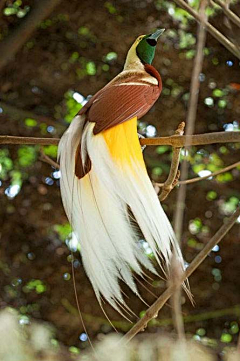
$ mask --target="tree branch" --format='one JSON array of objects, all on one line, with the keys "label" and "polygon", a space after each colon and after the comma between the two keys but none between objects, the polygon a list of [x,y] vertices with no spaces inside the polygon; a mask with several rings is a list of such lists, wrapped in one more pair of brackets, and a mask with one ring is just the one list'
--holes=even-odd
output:
[{"label": "tree branch", "polygon": [[[232,132],[221,132],[207,133],[190,136],[176,136],[176,135],[164,137],[148,138],[140,139],[140,144],[149,146],[168,145],[175,147],[191,146],[196,145],[206,145],[218,143],[231,143],[240,142],[240,131],[236,131]],[[60,138],[44,138],[26,137],[16,136],[0,135],[0,144],[13,144],[18,145],[22,144],[35,145],[58,145]]]},{"label": "tree branch", "polygon": [[43,161],[44,162],[51,165],[52,166],[57,169],[60,169],[60,165],[54,161],[44,153],[44,151],[41,147],[40,151],[40,155],[39,160]]},{"label": "tree branch", "polygon": [[[190,141],[193,134],[194,133],[198,102],[200,85],[200,74],[202,70],[204,55],[204,48],[206,40],[206,31],[204,23],[207,21],[207,16],[205,11],[209,0],[200,0],[199,10],[200,22],[198,26],[196,56],[194,61],[194,65],[191,78],[190,95],[186,123],[186,135],[190,137]],[[181,241],[183,222],[186,193],[186,187],[184,184],[179,190],[177,194],[177,199],[176,210],[174,214],[174,230],[178,241],[181,247]],[[184,339],[184,326],[181,309],[181,287],[176,285],[173,297],[174,313],[175,324],[179,339]],[[181,165],[180,173],[183,180],[187,178],[189,164],[185,159]]]},{"label": "tree branch", "polygon": [[[200,83],[200,74],[202,70],[203,65],[204,53],[204,49],[206,38],[206,30],[204,24],[206,22],[207,18],[205,11],[207,4],[207,0],[201,0],[200,5],[199,13],[200,21],[198,28],[198,34],[197,51],[194,63],[194,66],[191,78],[190,97],[188,107],[187,118],[186,123],[187,125],[186,130],[186,134],[189,138],[190,142],[194,132],[197,112],[197,107],[199,95]],[[177,194],[177,199],[176,210],[174,216],[174,230],[176,234],[177,240],[181,241],[183,222],[185,204],[186,192],[186,187],[184,184],[179,190]],[[181,165],[181,180],[186,180],[188,174],[188,170],[189,164],[185,159]]]},{"label": "tree branch", "polygon": [[58,145],[58,144],[60,140],[59,138],[44,138],[26,137],[16,136],[0,135],[0,144],[18,144],[33,145]]},{"label": "tree branch", "polygon": [[171,261],[169,280],[168,281],[169,286],[173,286],[174,288],[174,292],[171,298],[172,310],[172,315],[173,323],[177,332],[178,338],[178,340],[181,340],[182,342],[186,341],[185,334],[184,325],[184,321],[182,313],[181,296],[182,291],[181,286],[181,280],[183,276],[183,269],[181,263],[176,255],[177,254],[173,254]]},{"label": "tree branch", "polygon": [[[181,284],[192,274],[205,259],[215,245],[217,245],[227,233],[233,226],[240,215],[240,207],[238,207],[236,211],[227,220],[218,231],[206,245],[200,253],[198,254],[185,271],[181,280]],[[135,335],[144,330],[147,326],[148,322],[156,316],[160,310],[171,296],[174,293],[176,286],[172,285],[166,289],[166,290],[155,302],[146,312],[144,316],[140,319],[122,339],[122,342],[129,342]]]},{"label": "tree branch", "polygon": [[0,45],[0,55],[1,53],[0,62],[0,72],[3,67],[7,65],[9,61],[13,58],[31,36],[36,28],[44,19],[50,15],[53,10],[62,0],[39,0],[34,2],[34,6],[31,10],[29,14],[23,19],[18,27],[14,29],[12,33],[3,40]]},{"label": "tree branch", "polygon": [[[163,188],[159,197],[160,201],[162,201],[166,199],[168,195],[171,191],[176,185],[178,181],[180,174],[179,170],[178,172],[178,167],[179,165],[181,148],[173,147],[173,153],[172,158],[170,171],[167,179],[163,186]],[[185,124],[184,122],[183,122],[179,124],[178,128],[175,133],[176,135],[174,136],[178,135],[182,136],[184,132]]]},{"label": "tree branch", "polygon": [[220,0],[211,0],[211,2],[217,4],[219,6],[220,6],[224,13],[228,18],[230,20],[237,26],[240,27],[240,19],[235,13],[230,10],[227,4]]},{"label": "tree branch", "polygon": [[[240,59],[240,52],[236,46],[227,38],[220,32],[207,21],[206,20],[205,25],[206,27],[208,32],[214,37],[224,46],[233,54],[238,58]],[[199,22],[201,22],[201,18],[199,14],[183,0],[173,0],[176,4],[185,10],[191,15]]]},{"label": "tree branch", "polygon": [[[240,161],[237,162],[222,169],[218,171],[211,173],[208,175],[202,177],[198,177],[182,181],[178,181],[176,185],[190,184],[193,183],[197,182],[210,178],[214,177],[218,175],[226,172],[230,170],[239,166],[240,166]],[[155,185],[159,187],[163,187],[165,183],[154,183]]]},{"label": "tree branch", "polygon": [[149,145],[153,146],[162,145],[169,145],[175,147],[182,147],[188,145],[203,145],[219,143],[240,142],[240,131],[234,132],[218,132],[201,134],[190,136],[187,135],[183,136],[175,136],[175,135],[167,137],[162,137],[150,138],[140,139],[141,145]]}]

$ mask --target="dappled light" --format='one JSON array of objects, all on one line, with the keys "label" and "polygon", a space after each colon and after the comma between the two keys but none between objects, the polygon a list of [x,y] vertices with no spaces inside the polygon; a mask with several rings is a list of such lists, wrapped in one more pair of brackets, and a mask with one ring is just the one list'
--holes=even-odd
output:
[{"label": "dappled light", "polygon": [[[83,355],[87,361],[92,358],[91,341],[95,346],[100,360],[116,360],[108,356],[116,342],[124,342],[117,336],[104,337],[116,330],[128,341],[141,331],[129,345],[128,352],[122,345],[123,360],[180,360],[178,351],[190,358],[197,353],[196,360],[237,360],[236,347],[239,342],[240,292],[240,247],[239,214],[225,233],[221,243],[216,242],[193,274],[192,263],[215,236],[216,232],[227,223],[239,206],[240,196],[240,137],[232,138],[240,132],[240,26],[240,8],[239,1],[231,1],[221,6],[221,0],[207,2],[205,11],[206,21],[225,36],[223,40],[205,24],[206,42],[202,44],[202,66],[198,74],[196,115],[194,135],[217,133],[221,141],[201,141],[193,143],[186,137],[181,145],[172,142],[188,135],[189,109],[192,100],[191,79],[198,52],[199,34],[195,13],[199,14],[199,6],[206,0],[103,1],[44,0],[39,6],[32,0],[0,1],[0,204],[0,269],[1,275],[0,322],[0,357],[2,361],[10,360],[9,355],[24,355],[30,360],[80,360]],[[149,177],[167,215],[176,231],[178,222],[177,207],[182,213],[181,233],[177,232],[184,258],[183,275],[175,273],[169,279],[156,261],[154,253],[138,226],[130,205],[128,219],[138,236],[136,249],[156,266],[156,274],[144,269],[142,276],[132,273],[141,297],[140,299],[123,283],[124,277],[119,280],[128,308],[126,319],[116,312],[103,298],[100,306],[84,269],[80,244],[65,215],[60,196],[60,183],[63,176],[59,168],[58,141],[75,116],[93,96],[122,70],[128,49],[138,35],[151,33],[158,28],[167,28],[159,40],[153,65],[162,76],[162,94],[147,114],[138,121],[138,132]],[[184,325],[185,344],[174,319],[176,308],[167,295],[161,307],[151,317],[147,310],[169,288],[178,289],[188,271],[193,303],[187,292],[179,292],[180,316]],[[32,15],[33,29],[27,22],[27,33],[24,39],[21,28]],[[179,193],[186,186],[185,199],[181,205],[177,201]],[[146,323],[135,332],[133,327],[146,318]],[[4,346],[4,342],[15,341],[8,351]],[[5,136],[23,137],[9,142]],[[192,15],[182,3],[194,10]],[[40,138],[49,139],[49,143],[40,142]],[[9,341],[4,334],[5,330],[9,330]],[[189,346],[186,352],[181,343]],[[233,20],[232,11],[238,16]],[[184,177],[184,163],[187,170]]]}]

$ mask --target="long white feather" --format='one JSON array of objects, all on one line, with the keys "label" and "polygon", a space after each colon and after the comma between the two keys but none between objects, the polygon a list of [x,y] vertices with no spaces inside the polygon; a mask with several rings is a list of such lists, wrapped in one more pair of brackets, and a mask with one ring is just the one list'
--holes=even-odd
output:
[{"label": "long white feather", "polygon": [[[119,311],[119,305],[125,306],[119,283],[120,280],[124,281],[134,293],[140,297],[133,279],[132,270],[141,276],[142,272],[141,264],[152,272],[156,273],[153,266],[138,245],[138,236],[128,215],[127,206],[130,208],[145,238],[159,262],[159,255],[162,263],[168,267],[173,249],[182,261],[181,254],[171,226],[161,206],[145,169],[143,169],[133,157],[131,166],[119,167],[112,159],[104,138],[101,134],[94,136],[93,131],[94,123],[86,123],[83,132],[84,116],[76,116],[62,138],[59,145],[59,151],[61,175],[60,187],[64,207],[75,234],[81,246],[81,250],[84,267],[100,303],[102,296],[115,308]],[[83,178],[79,180],[74,174],[75,166],[75,152],[81,139],[81,145],[82,159],[85,160],[87,151],[92,163],[91,171]]]}]

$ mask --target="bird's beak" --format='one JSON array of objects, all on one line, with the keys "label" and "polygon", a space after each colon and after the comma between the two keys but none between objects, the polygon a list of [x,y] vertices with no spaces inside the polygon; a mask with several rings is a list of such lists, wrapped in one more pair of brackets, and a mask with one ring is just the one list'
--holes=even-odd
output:
[{"label": "bird's beak", "polygon": [[158,29],[157,31],[149,36],[148,39],[153,39],[157,41],[159,37],[160,36],[162,35],[165,30],[166,29]]}]

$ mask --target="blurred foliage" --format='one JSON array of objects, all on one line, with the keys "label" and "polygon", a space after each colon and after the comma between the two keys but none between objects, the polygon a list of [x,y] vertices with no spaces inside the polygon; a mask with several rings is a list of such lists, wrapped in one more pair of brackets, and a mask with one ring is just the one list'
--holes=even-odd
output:
[{"label": "blurred foliage", "polygon": [[4,8],[3,13],[6,16],[11,16],[15,15],[19,18],[23,18],[29,12],[30,8],[29,6],[23,6],[22,1],[23,0],[17,0],[12,3],[9,2],[7,6],[7,7]]},{"label": "blurred foliage", "polygon": [[[173,134],[179,122],[186,119],[186,111],[189,99],[189,87],[193,61],[196,53],[196,26],[190,15],[170,1],[92,2],[88,0],[81,3],[66,1],[49,18],[44,20],[16,58],[11,62],[1,80],[0,97],[5,102],[26,110],[30,113],[15,120],[15,114],[9,116],[0,108],[1,126],[4,134],[46,137],[59,137],[91,95],[113,78],[122,68],[127,49],[136,36],[157,27],[166,27],[154,64],[161,72],[163,83],[162,95],[152,110],[138,124],[138,132],[145,137]],[[59,190],[60,172],[49,165],[39,161],[39,147],[25,146],[2,146],[0,150],[1,242],[1,308],[10,305],[19,310],[17,327],[31,326],[32,318],[46,320],[56,326],[56,334],[50,334],[50,346],[58,350],[59,342],[63,342],[72,356],[78,356],[88,345],[88,337],[79,322],[73,289],[71,266],[76,272],[76,283],[84,318],[90,335],[94,340],[113,330],[99,307],[83,270],[79,246],[74,238],[60,203]],[[183,295],[182,299],[185,325],[188,336],[214,349],[220,346],[226,350],[236,344],[239,332],[239,262],[236,256],[240,252],[236,227],[224,243],[214,248],[202,267],[190,281],[197,305],[194,311]],[[239,62],[209,36],[204,51],[205,56],[203,72],[200,77],[201,84],[196,133],[240,130]],[[239,179],[240,167],[219,175],[188,186],[184,225],[183,244],[186,261],[190,262],[230,214],[235,210],[240,199]],[[240,144],[218,144],[191,148],[181,153],[181,162],[185,159],[189,162],[189,178],[202,177],[219,170],[239,160]],[[164,182],[169,172],[173,149],[169,146],[147,147],[144,152],[148,171],[152,179],[157,182]],[[0,38],[6,37],[35,4],[29,0],[8,0],[2,12]],[[165,331],[172,331],[173,326],[169,308],[165,308],[159,319],[152,319],[148,330],[153,333],[160,327]],[[157,277],[139,288],[150,305],[155,299],[147,290],[146,286],[158,296],[164,290],[165,282]],[[104,304],[104,308],[117,329],[126,332],[132,324],[123,320]],[[207,11],[222,32],[227,32],[223,17],[215,6]],[[130,306],[140,318],[144,315],[147,307],[128,293]],[[175,208],[176,193],[175,189],[162,205],[172,220]],[[43,146],[44,153],[56,161],[57,146]],[[141,239],[139,245],[151,259],[152,253],[146,242]],[[190,1],[190,5],[197,9],[200,1]],[[31,345],[27,352],[34,352]]]}]

